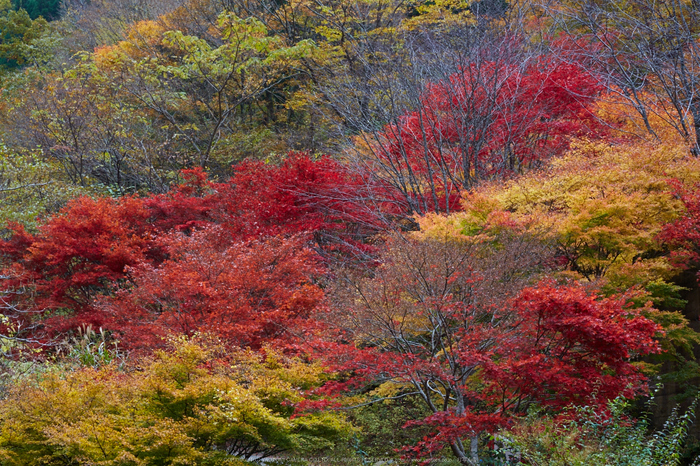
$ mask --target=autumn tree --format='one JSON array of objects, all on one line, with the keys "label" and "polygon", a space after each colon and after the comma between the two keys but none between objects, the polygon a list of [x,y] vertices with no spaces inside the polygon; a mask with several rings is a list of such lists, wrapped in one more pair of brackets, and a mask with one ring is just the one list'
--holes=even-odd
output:
[{"label": "autumn tree", "polygon": [[69,315],[68,328],[77,321],[99,325],[93,313],[93,300],[98,296],[109,292],[115,283],[125,279],[125,265],[157,257],[158,253],[153,247],[151,231],[145,221],[149,214],[138,199],[126,198],[119,203],[108,198],[95,201],[88,198],[80,198],[71,202],[65,211],[40,228],[36,235],[28,234],[20,224],[12,225],[13,233],[9,240],[2,243],[3,280],[2,288],[13,293],[16,312],[8,316],[17,320],[26,332],[39,331],[39,336],[46,338],[46,333],[38,330],[44,326],[39,322],[45,318],[53,319],[58,326],[51,329],[49,334],[67,323],[64,315]]},{"label": "autumn tree", "polygon": [[11,222],[21,223],[29,228],[35,227],[40,219],[59,210],[67,201],[86,192],[76,187],[63,175],[62,168],[59,164],[46,161],[37,153],[16,154],[3,147],[0,151],[0,197],[1,201],[0,216],[0,224]]},{"label": "autumn tree", "polygon": [[683,202],[673,193],[680,187],[690,193],[698,181],[698,159],[689,154],[683,141],[661,145],[627,142],[614,145],[583,140],[575,142],[570,150],[543,169],[506,182],[482,186],[463,199],[463,211],[442,217],[432,217],[430,222],[423,221],[421,225],[426,234],[432,232],[456,231],[466,235],[481,231],[490,219],[502,215],[506,211],[513,220],[528,224],[551,242],[556,251],[554,261],[562,267],[555,275],[589,283],[599,288],[604,295],[612,295],[636,288],[645,293],[634,301],[640,306],[650,299],[661,311],[649,316],[666,330],[660,342],[665,352],[648,359],[655,364],[665,364],[665,372],[659,375],[661,381],[683,381],[684,393],[692,395],[699,368],[692,349],[700,342],[699,335],[692,327],[683,296],[685,283],[679,279],[679,270],[667,254],[673,242],[659,235],[684,214]]},{"label": "autumn tree", "polygon": [[3,0],[0,4],[0,37],[3,41],[0,45],[0,65],[2,70],[6,71],[41,60],[52,51],[56,41],[49,26],[44,18],[31,17],[25,9],[14,9],[10,0]]},{"label": "autumn tree", "polygon": [[600,70],[601,83],[613,91],[614,95],[627,101],[630,111],[640,115],[644,124],[640,130],[659,140],[650,121],[657,116],[675,128],[696,155],[698,151],[697,130],[700,126],[700,100],[698,96],[698,71],[700,55],[696,38],[700,25],[696,2],[684,0],[665,2],[635,0],[618,3],[600,2],[586,0],[569,2],[532,2],[553,20],[551,25],[555,33],[561,32],[578,40],[581,61],[587,66]]},{"label": "autumn tree", "polygon": [[[397,67],[368,64],[367,86],[377,89],[374,93],[351,88],[337,94],[358,96],[359,91],[366,100],[359,107],[340,108],[344,115],[349,115],[352,108],[356,116],[348,116],[348,124],[356,133],[349,157],[358,170],[378,179],[400,193],[402,209],[408,214],[458,210],[460,196],[481,181],[496,177],[501,178],[520,173],[565,150],[570,136],[586,134],[596,138],[605,132],[590,108],[602,88],[586,69],[558,58],[552,52],[532,50],[519,36],[487,35],[480,37],[478,29],[466,32],[452,41],[416,33],[415,42],[406,44],[405,57],[386,59]],[[432,49],[428,56],[441,57],[440,64],[420,57],[419,49]],[[402,58],[413,66],[402,68],[398,60]]]},{"label": "autumn tree", "polygon": [[[237,166],[230,183],[219,185],[213,199],[212,218],[237,237],[250,238],[282,234],[287,235],[302,232],[314,232],[314,238],[324,253],[339,253],[349,258],[366,259],[373,249],[364,242],[366,238],[376,233],[386,226],[385,221],[378,213],[395,214],[399,212],[393,201],[391,187],[363,179],[347,167],[327,156],[314,160],[306,153],[289,153],[287,159],[278,166],[252,161],[245,162]],[[381,193],[384,201],[372,197]]]},{"label": "autumn tree", "polygon": [[61,20],[59,24],[64,36],[63,43],[70,54],[93,50],[99,47],[113,45],[124,39],[132,25],[141,21],[155,21],[179,7],[181,2],[166,0],[138,0],[102,1],[95,0],[88,3],[84,3],[77,0],[64,0],[62,4]]},{"label": "autumn tree", "polygon": [[156,266],[146,263],[135,264],[128,271],[131,283],[110,299],[104,299],[100,306],[103,317],[102,325],[112,331],[125,348],[146,350],[160,346],[163,337],[171,332],[188,335],[198,332],[214,333],[230,344],[258,349],[264,344],[286,345],[297,341],[315,325],[310,319],[311,313],[322,304],[323,293],[314,280],[323,272],[318,257],[306,247],[304,237],[274,238],[246,241],[231,241],[222,227],[212,227],[187,235],[175,233],[161,239],[167,260]]},{"label": "autumn tree", "polygon": [[295,124],[286,112],[284,98],[279,98],[301,73],[300,60],[314,52],[314,45],[308,40],[287,47],[280,38],[269,35],[263,24],[251,18],[240,18],[228,12],[218,12],[217,20],[203,37],[170,26],[166,19],[142,21],[129,26],[119,43],[98,47],[92,52],[80,52],[56,69],[32,74],[3,96],[6,102],[4,122],[7,144],[18,151],[29,149],[41,149],[45,158],[62,163],[73,182],[82,186],[99,184],[119,194],[145,190],[165,192],[179,169],[195,165],[208,168],[223,178],[230,174],[230,166],[247,156],[282,158],[295,143],[285,141],[287,129]]},{"label": "autumn tree", "polygon": [[161,193],[173,179],[167,175],[167,167],[157,155],[158,142],[153,139],[153,125],[146,114],[133,107],[116,88],[87,61],[81,61],[70,70],[41,73],[29,79],[24,88],[12,91],[6,97],[8,111],[4,117],[5,126],[13,129],[4,138],[9,146],[20,152],[31,149],[33,154],[41,153],[46,163],[62,166],[66,176],[74,185],[84,188],[108,189],[119,195],[146,188]]},{"label": "autumn tree", "polygon": [[[321,261],[336,258],[342,261],[365,260],[375,249],[362,241],[381,226],[361,207],[357,207],[342,194],[351,193],[357,181],[338,164],[326,158],[315,161],[302,154],[292,154],[284,164],[276,166],[253,162],[240,166],[236,175],[226,183],[211,183],[201,169],[182,172],[186,182],[166,194],[143,197],[76,199],[32,232],[17,224],[11,224],[0,246],[3,279],[0,288],[10,294],[13,311],[6,314],[34,337],[58,341],[69,331],[86,325],[103,326],[124,335],[124,345],[146,347],[173,325],[183,333],[210,329],[241,345],[259,347],[264,341],[292,335],[323,296],[315,280],[322,272]],[[122,285],[121,300],[99,306]],[[151,340],[142,337],[147,327],[151,329]]]},{"label": "autumn tree", "polygon": [[674,186],[684,208],[680,216],[675,221],[663,226],[663,230],[659,233],[659,237],[670,250],[670,256],[673,263],[687,270],[694,271],[700,267],[700,194],[699,185],[683,186],[680,182],[676,181]]},{"label": "autumn tree", "polygon": [[[663,246],[658,243],[657,236],[665,224],[677,218],[683,210],[682,205],[673,194],[674,187],[670,180],[675,177],[682,186],[694,186],[698,181],[697,160],[684,154],[684,145],[659,145],[631,143],[613,145],[583,140],[575,143],[570,151],[551,163],[546,169],[486,190],[482,195],[494,198],[491,208],[513,211],[519,218],[531,218],[538,222],[556,242],[562,257],[566,259],[569,268],[590,281],[605,277],[619,283],[621,290],[635,285],[644,285],[655,278],[671,278],[673,274],[660,252]],[[473,207],[480,208],[477,201]]]},{"label": "autumn tree", "polygon": [[[257,112],[257,101],[299,73],[294,69],[300,58],[312,53],[313,45],[309,41],[287,46],[279,38],[268,35],[265,26],[253,18],[240,18],[229,12],[221,12],[214,29],[214,38],[189,35],[186,31],[170,30],[156,22],[142,22],[133,26],[128,40],[114,47],[100,51],[95,58],[102,73],[120,82],[135,106],[143,109],[156,117],[166,132],[159,137],[168,139],[168,145],[180,164],[194,164],[205,167],[211,164],[223,164],[224,168],[235,161],[230,154],[236,142],[226,139],[237,132],[236,125],[248,123],[247,119]],[[271,125],[276,116],[274,107],[261,118]]]},{"label": "autumn tree", "polygon": [[[523,414],[531,404],[554,410],[573,404],[602,404],[618,395],[632,395],[645,391],[644,379],[628,358],[660,350],[654,338],[661,327],[644,317],[641,310],[628,307],[629,295],[605,299],[576,285],[544,281],[534,287],[528,287],[548,265],[549,250],[525,231],[515,234],[507,219],[494,217],[490,227],[473,237],[452,237],[396,238],[373,277],[348,281],[337,294],[339,313],[333,317],[347,333],[342,338],[357,350],[342,346],[332,359],[338,368],[350,371],[362,380],[384,385],[383,396],[418,396],[433,414],[408,424],[429,425],[435,432],[407,451],[412,454],[426,454],[448,447],[460,461],[478,463],[478,435],[507,425],[512,416]],[[357,387],[358,380],[350,379],[349,385]]]}]

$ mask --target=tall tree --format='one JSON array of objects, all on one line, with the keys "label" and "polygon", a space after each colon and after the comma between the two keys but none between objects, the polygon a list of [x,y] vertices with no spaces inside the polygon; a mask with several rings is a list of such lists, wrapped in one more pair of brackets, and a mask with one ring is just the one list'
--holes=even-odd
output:
[{"label": "tall tree", "polygon": [[338,293],[334,321],[346,331],[342,338],[351,345],[339,345],[331,360],[360,379],[348,381],[355,388],[359,382],[383,383],[394,396],[418,396],[433,414],[410,423],[431,426],[435,432],[407,451],[421,456],[447,447],[464,463],[478,464],[478,436],[483,432],[492,432],[534,404],[555,411],[572,404],[589,404],[601,407],[618,395],[632,395],[645,391],[644,378],[628,358],[660,351],[654,338],[661,328],[628,305],[629,295],[605,299],[574,284],[557,284],[546,280],[534,287],[526,287],[546,262],[546,249],[526,235],[516,235],[501,222],[494,222],[491,228],[472,238],[396,239],[372,278],[352,280]]},{"label": "tall tree", "polygon": [[5,71],[14,69],[31,62],[47,53],[51,48],[47,39],[51,36],[49,26],[44,18],[31,17],[24,9],[13,9],[10,0],[2,0],[0,4],[0,67]]},{"label": "tall tree", "polygon": [[[409,214],[458,210],[460,196],[480,182],[492,178],[506,178],[534,166],[565,149],[571,136],[584,134],[595,138],[606,132],[594,115],[592,106],[602,89],[596,78],[583,68],[560,58],[550,52],[534,51],[516,36],[478,35],[480,30],[468,31],[452,40],[419,33],[397,56],[366,64],[366,89],[352,81],[340,81],[333,95],[345,95],[331,103],[346,117],[346,123],[355,134],[347,156],[359,171],[390,186],[399,193],[401,208]],[[429,57],[439,57],[435,62],[421,58],[420,49],[430,49]],[[558,44],[564,50],[567,44]]]},{"label": "tall tree", "polygon": [[696,37],[700,30],[700,13],[695,0],[674,0],[662,2],[650,0],[629,0],[621,2],[600,2],[592,0],[559,2],[541,2],[542,10],[554,19],[552,26],[555,31],[562,32],[576,39],[584,65],[601,71],[602,82],[619,98],[627,101],[631,109],[642,117],[644,128],[652,137],[658,138],[650,121],[653,115],[666,121],[683,137],[695,155],[700,155],[700,94],[700,50]]}]

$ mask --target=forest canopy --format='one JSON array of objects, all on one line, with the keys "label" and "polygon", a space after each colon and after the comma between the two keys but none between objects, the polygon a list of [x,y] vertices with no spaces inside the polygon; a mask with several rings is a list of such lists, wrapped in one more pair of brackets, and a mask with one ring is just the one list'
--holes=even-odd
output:
[{"label": "forest canopy", "polygon": [[692,464],[700,458],[700,438],[692,422],[698,397],[700,326],[700,115],[699,12],[691,0],[568,1],[190,0],[5,0],[0,10],[0,465],[174,465],[319,464],[663,465]]}]

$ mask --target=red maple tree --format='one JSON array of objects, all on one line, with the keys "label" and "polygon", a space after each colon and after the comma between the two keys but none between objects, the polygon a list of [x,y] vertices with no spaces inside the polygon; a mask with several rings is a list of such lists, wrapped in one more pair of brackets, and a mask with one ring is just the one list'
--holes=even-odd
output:
[{"label": "red maple tree", "polygon": [[520,64],[482,60],[465,65],[447,79],[426,85],[418,108],[405,114],[394,124],[387,125],[369,146],[372,161],[370,167],[402,194],[404,207],[408,212],[451,211],[460,209],[459,201],[463,193],[482,180],[497,177],[508,177],[564,151],[573,136],[601,137],[607,131],[594,115],[591,106],[604,88],[595,75],[581,66],[569,62],[563,57],[547,53]]},{"label": "red maple tree", "polygon": [[[697,271],[700,267],[700,185],[690,188],[683,188],[680,183],[675,183],[676,196],[679,196],[685,207],[685,211],[682,216],[675,221],[665,226],[659,236],[659,240],[670,249],[670,258],[673,263],[683,269]],[[700,271],[698,271],[698,279],[700,282]]]},{"label": "red maple tree", "polygon": [[[68,331],[88,324],[120,333],[124,346],[141,345],[144,330],[134,333],[135,325],[151,325],[155,319],[163,330],[169,324],[184,332],[206,328],[248,345],[256,346],[271,334],[265,329],[251,330],[255,325],[241,324],[239,337],[235,336],[234,326],[215,326],[216,319],[240,319],[247,313],[263,313],[273,320],[278,308],[300,317],[303,313],[290,297],[279,297],[276,293],[296,293],[300,303],[319,291],[306,283],[317,271],[316,259],[305,247],[339,255],[365,255],[372,249],[361,241],[368,228],[377,228],[368,212],[347,199],[357,181],[337,163],[327,158],[313,159],[307,155],[292,153],[281,166],[248,161],[240,165],[232,179],[222,183],[210,182],[202,170],[183,171],[185,182],[165,194],[146,197],[100,198],[80,198],[71,202],[58,214],[48,219],[36,234],[30,234],[18,225],[12,225],[7,240],[0,240],[2,267],[0,287],[5,303],[5,314],[15,320],[27,335],[56,342]],[[195,267],[197,253],[201,265],[208,260],[223,270],[238,261],[248,287],[236,298],[215,293],[207,298],[204,307],[186,305],[178,308],[178,323],[172,313],[163,312],[158,320],[139,307],[112,307],[109,313],[103,312],[104,299],[125,286],[160,297],[154,276],[159,275],[161,293],[172,292],[174,301],[189,293],[184,287],[175,287],[178,272],[190,277],[187,267]],[[233,301],[238,298],[240,316],[227,311],[217,317],[212,309],[222,300],[222,306],[234,306]],[[195,303],[203,278],[194,283],[189,300]],[[243,293],[268,296],[265,300],[242,300]],[[277,275],[285,266],[294,278]],[[206,249],[197,249],[195,241],[205,241]],[[156,271],[148,281],[146,270]],[[213,283],[209,290],[221,290]],[[216,242],[207,242],[215,233]]]},{"label": "red maple tree", "polygon": [[169,258],[158,265],[142,262],[128,269],[131,282],[113,296],[102,299],[100,309],[106,327],[112,329],[126,348],[142,350],[162,346],[166,334],[173,332],[189,335],[198,332],[214,334],[239,347],[260,348],[263,343],[283,345],[292,342],[313,324],[309,319],[311,311],[320,305],[324,295],[314,279],[323,272],[319,257],[307,247],[308,241],[303,235],[286,238],[277,236],[231,243],[223,226],[210,226],[187,235],[178,232],[163,236],[159,241]]},{"label": "red maple tree", "polygon": [[556,411],[573,404],[603,407],[611,399],[620,395],[631,396],[645,391],[645,378],[629,359],[661,350],[655,339],[662,329],[644,315],[655,310],[630,308],[631,294],[605,298],[574,283],[558,283],[546,280],[533,287],[526,286],[532,274],[542,267],[548,257],[537,242],[507,232],[482,241],[396,240],[373,277],[353,280],[335,293],[333,322],[342,329],[338,338],[352,344],[322,345],[330,365],[352,376],[345,383],[328,386],[329,390],[357,388],[366,383],[397,387],[401,396],[416,395],[433,414],[407,424],[431,426],[435,433],[407,450],[412,454],[423,455],[448,447],[463,462],[473,461],[468,444],[482,432],[492,432],[526,412],[530,404]]},{"label": "red maple tree", "polygon": [[8,241],[0,241],[0,252],[6,265],[3,271],[2,290],[9,293],[5,312],[25,330],[42,328],[49,334],[61,331],[78,323],[98,326],[102,323],[93,311],[94,298],[111,290],[113,286],[126,278],[125,266],[142,261],[158,261],[162,254],[153,242],[152,229],[147,222],[149,214],[138,197],[126,197],[116,200],[109,198],[94,199],[83,197],[72,201],[57,215],[40,227],[37,235],[29,234],[19,225],[12,226],[12,235]]}]

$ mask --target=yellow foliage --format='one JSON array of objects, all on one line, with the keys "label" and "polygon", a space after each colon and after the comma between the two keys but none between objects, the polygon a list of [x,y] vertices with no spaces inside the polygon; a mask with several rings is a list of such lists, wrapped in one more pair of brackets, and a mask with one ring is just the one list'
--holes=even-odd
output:
[{"label": "yellow foliage", "polygon": [[[396,396],[407,389],[414,388],[409,384],[404,382],[396,381],[391,380],[383,383],[378,387],[370,392],[369,395],[381,398],[390,398]],[[389,403],[390,401],[386,399],[385,403]]]},{"label": "yellow foliage", "polygon": [[93,55],[94,62],[97,68],[101,70],[109,70],[121,65],[126,57],[123,49],[117,46],[104,46],[95,48]]},{"label": "yellow foliage", "polygon": [[172,350],[159,352],[133,372],[125,373],[109,366],[98,369],[85,369],[65,374],[49,374],[16,383],[0,406],[0,457],[6,465],[29,465],[52,464],[60,458],[81,464],[110,465],[137,464],[243,464],[257,453],[289,451],[302,452],[329,447],[352,430],[339,413],[313,413],[293,418],[294,404],[304,399],[304,389],[319,386],[323,373],[319,366],[300,362],[273,351],[266,357],[251,351],[223,347],[211,338],[199,337],[192,339],[179,338],[172,341]]},{"label": "yellow foliage", "polygon": [[133,24],[127,33],[127,40],[137,46],[154,46],[160,44],[165,28],[160,22],[145,20]]},{"label": "yellow foliage", "polygon": [[444,26],[453,27],[457,26],[466,27],[472,26],[476,24],[476,20],[469,9],[472,1],[468,0],[438,0],[434,1],[420,3],[416,8],[417,15],[411,18],[406,19],[402,24],[402,28],[408,30],[413,30],[428,26]]},{"label": "yellow foliage", "polygon": [[463,202],[466,210],[446,217],[425,217],[419,222],[425,235],[446,234],[476,235],[499,224],[526,226],[531,232],[534,227],[542,237],[554,241],[574,272],[591,280],[605,276],[611,280],[631,284],[632,276],[638,285],[659,278],[668,278],[672,271],[663,258],[642,259],[642,255],[659,247],[655,239],[662,226],[676,218],[683,206],[674,196],[668,180],[674,179],[689,187],[700,182],[700,159],[690,156],[685,145],[677,143],[660,144],[642,143],[611,144],[581,140],[574,143],[568,153],[554,161],[545,169],[502,184],[487,185],[466,196]]}]

